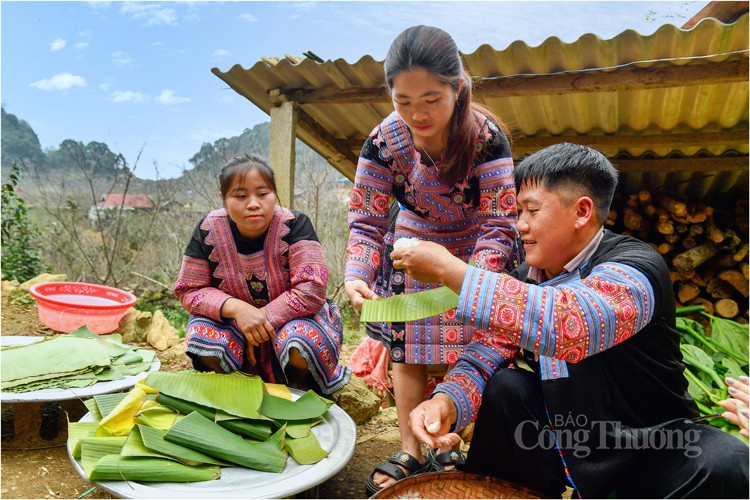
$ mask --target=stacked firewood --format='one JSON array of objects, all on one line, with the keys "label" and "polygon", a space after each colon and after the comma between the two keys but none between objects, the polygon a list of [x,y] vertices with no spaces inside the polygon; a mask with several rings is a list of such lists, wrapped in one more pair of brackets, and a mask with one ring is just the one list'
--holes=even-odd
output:
[{"label": "stacked firewood", "polygon": [[729,208],[697,202],[687,202],[674,196],[643,190],[637,193],[628,195],[617,194],[605,226],[623,234],[629,234],[646,242],[662,254],[670,268],[674,290],[678,305],[703,305],[707,313],[744,322],[748,317],[748,199],[744,195],[729,204]]}]

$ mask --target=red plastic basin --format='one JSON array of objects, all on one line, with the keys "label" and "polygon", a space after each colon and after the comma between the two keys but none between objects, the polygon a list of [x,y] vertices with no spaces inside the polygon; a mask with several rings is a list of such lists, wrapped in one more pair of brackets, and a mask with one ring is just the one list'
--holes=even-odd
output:
[{"label": "red plastic basin", "polygon": [[117,329],[120,321],[130,307],[135,304],[136,298],[133,294],[116,288],[101,285],[78,282],[50,282],[33,285],[28,292],[37,300],[39,319],[47,327],[60,332],[69,333],[83,326],[87,326],[92,332],[99,334],[111,333]]}]

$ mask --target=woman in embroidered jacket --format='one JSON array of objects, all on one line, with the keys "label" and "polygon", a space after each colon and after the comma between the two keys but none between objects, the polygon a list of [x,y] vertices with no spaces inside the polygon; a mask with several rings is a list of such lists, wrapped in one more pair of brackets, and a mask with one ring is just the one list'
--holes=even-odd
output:
[{"label": "woman in embroidered jacket", "polygon": [[245,154],[234,157],[222,169],[219,181],[224,208],[211,212],[199,222],[187,246],[174,292],[190,315],[186,331],[187,353],[196,369],[224,373],[236,370],[261,375],[264,380],[329,394],[341,388],[348,382],[350,370],[338,364],[342,338],[342,323],[338,306],[325,298],[328,272],[323,251],[307,215],[276,205],[276,185],[272,168],[260,158]]},{"label": "woman in embroidered jacket", "polygon": [[[361,151],[349,208],[350,235],[347,250],[345,289],[354,308],[360,309],[365,299],[420,291],[436,287],[421,283],[391,267],[388,257],[397,238],[412,237],[439,243],[449,248],[453,254],[466,261],[473,259],[477,266],[496,271],[513,268],[516,233],[515,192],[511,151],[500,121],[487,110],[472,103],[472,80],[463,68],[459,52],[452,38],[439,28],[416,26],[406,30],[393,41],[385,60],[385,77],[395,111],[372,131]],[[426,397],[427,365],[454,364],[471,338],[473,330],[455,321],[455,310],[442,315],[415,322],[368,325],[368,334],[382,341],[390,350],[393,367],[395,398],[403,449],[377,468],[365,482],[371,494],[407,474],[454,464],[461,456],[449,450],[431,450],[426,458],[408,425],[408,414]],[[389,202],[392,195],[398,201],[399,211],[393,225],[389,225]]]}]

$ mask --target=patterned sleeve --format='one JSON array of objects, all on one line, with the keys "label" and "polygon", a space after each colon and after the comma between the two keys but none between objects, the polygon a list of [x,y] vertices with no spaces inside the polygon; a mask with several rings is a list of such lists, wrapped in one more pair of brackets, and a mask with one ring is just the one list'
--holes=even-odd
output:
[{"label": "patterned sleeve", "polygon": [[195,229],[186,248],[178,278],[173,288],[174,293],[181,303],[184,309],[191,315],[202,315],[218,321],[222,320],[220,312],[223,304],[231,296],[215,287],[212,282],[212,273],[209,262],[210,250],[205,243],[205,235],[201,229],[202,219]]},{"label": "patterned sleeve", "polygon": [[314,314],[322,308],[326,298],[326,288],[328,280],[328,270],[322,246],[319,243],[311,221],[305,214],[295,212],[296,217],[290,221],[289,247],[288,251],[289,273],[291,288],[277,297],[262,308],[272,326],[277,329],[293,319]]},{"label": "patterned sleeve", "polygon": [[504,133],[491,122],[487,120],[482,128],[477,148],[483,156],[481,163],[474,168],[475,174],[479,181],[480,198],[479,207],[476,213],[481,224],[482,234],[477,240],[473,256],[475,265],[481,268],[496,271],[506,270],[516,237],[516,223],[517,217],[512,155],[508,141]]},{"label": "patterned sleeve", "polygon": [[389,155],[378,132],[374,132],[364,144],[358,163],[349,205],[348,221],[350,232],[347,248],[347,257],[345,273],[345,281],[360,279],[371,285],[374,281],[384,247],[384,237],[388,229],[389,199],[392,188],[392,175],[390,169],[380,162],[382,155]]},{"label": "patterned sleeve", "polygon": [[446,379],[447,383],[435,389],[450,394],[460,412],[456,427],[461,428],[475,419],[486,382],[497,370],[507,364],[513,346],[571,363],[575,363],[623,342],[646,326],[654,314],[655,292],[649,279],[639,270],[627,264],[608,262],[595,267],[587,278],[552,286],[541,286],[524,283],[508,275],[490,272],[470,266],[462,286],[457,313],[462,322],[487,331],[485,335],[475,336],[469,345],[461,361]]}]

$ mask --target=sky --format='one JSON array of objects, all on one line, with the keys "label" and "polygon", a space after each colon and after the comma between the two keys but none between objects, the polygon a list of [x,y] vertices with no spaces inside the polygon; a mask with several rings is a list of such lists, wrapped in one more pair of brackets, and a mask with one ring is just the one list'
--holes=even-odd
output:
[{"label": "sky", "polygon": [[534,47],[554,36],[569,44],[588,32],[608,40],[629,28],[647,36],[665,24],[682,25],[709,2],[705,1],[554,2],[380,1],[338,1],[145,2],[1,1],[0,6],[0,99],[5,110],[32,125],[44,149],[57,148],[64,139],[105,142],[114,153],[122,153],[139,178],[175,178],[191,167],[189,160],[206,143],[241,134],[244,129],[269,120],[268,116],[210,72],[215,67],[224,72],[237,63],[248,69],[265,57],[296,55],[310,50],[325,60],[343,59],[353,64],[366,54],[382,61],[392,40],[404,29],[417,23],[440,27],[452,35],[461,51],[469,54],[485,43],[500,51],[518,39]]}]

